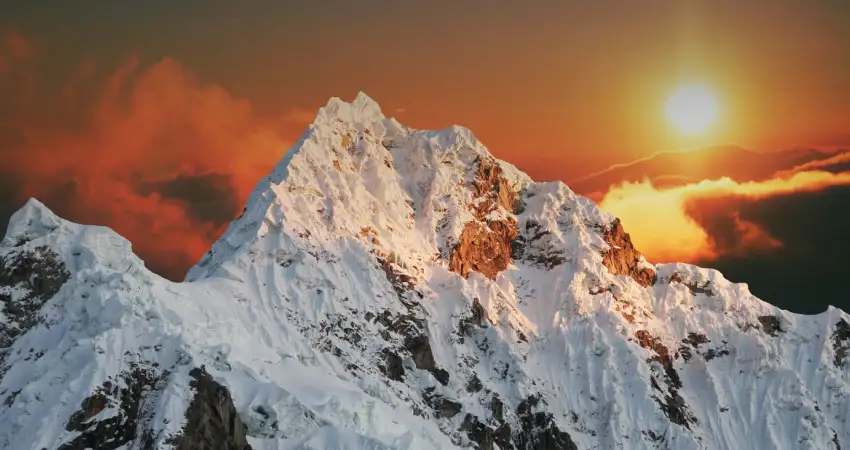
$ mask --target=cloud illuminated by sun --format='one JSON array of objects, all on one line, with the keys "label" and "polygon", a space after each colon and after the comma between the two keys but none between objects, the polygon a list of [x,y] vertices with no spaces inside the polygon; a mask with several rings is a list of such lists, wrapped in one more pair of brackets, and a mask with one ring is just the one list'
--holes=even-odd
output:
[{"label": "cloud illuminated by sun", "polygon": [[609,190],[600,203],[601,208],[621,218],[624,226],[630,233],[636,246],[653,262],[685,261],[690,262],[715,259],[719,252],[748,252],[760,249],[774,248],[783,245],[754,224],[734,213],[730,216],[739,238],[738,249],[720,249],[702,226],[688,211],[689,206],[701,200],[733,198],[754,200],[793,193],[817,191],[828,187],[850,185],[850,173],[834,173],[819,171],[805,171],[761,181],[737,182],[728,178],[702,181],[666,189],[657,187],[649,179],[639,183],[624,183]]}]

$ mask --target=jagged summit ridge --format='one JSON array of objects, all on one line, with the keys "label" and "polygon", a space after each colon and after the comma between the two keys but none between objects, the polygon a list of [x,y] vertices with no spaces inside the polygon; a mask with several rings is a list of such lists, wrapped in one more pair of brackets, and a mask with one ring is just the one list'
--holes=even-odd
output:
[{"label": "jagged summit ridge", "polygon": [[385,118],[378,103],[361,91],[351,103],[344,102],[340,98],[336,97],[331,98],[325,107],[321,108],[316,119],[332,120],[337,118],[346,121],[353,122],[357,121],[374,123],[380,121]]},{"label": "jagged summit ridge", "polygon": [[333,98],[269,176],[259,181],[242,214],[182,283],[172,283],[146,271],[125,240],[108,229],[67,223],[33,200],[17,213],[0,248],[0,447],[38,450],[43,448],[280,449],[664,449],[833,449],[850,442],[850,429],[844,419],[850,411],[850,317],[835,307],[818,316],[796,316],[757,299],[742,285],[728,282],[719,272],[684,264],[652,265],[633,247],[623,224],[561,183],[537,183],[511,165],[493,157],[468,129],[414,130],[386,117],[364,93],[349,104]]}]

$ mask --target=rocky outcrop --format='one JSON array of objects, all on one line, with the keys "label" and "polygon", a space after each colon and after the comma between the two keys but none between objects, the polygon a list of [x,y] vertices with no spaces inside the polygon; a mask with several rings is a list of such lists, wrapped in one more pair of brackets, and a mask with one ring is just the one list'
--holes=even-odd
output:
[{"label": "rocky outcrop", "polygon": [[397,263],[397,259],[394,254],[386,255],[378,251],[374,251],[378,265],[384,272],[388,281],[393,287],[400,299],[405,297],[408,292],[413,292],[416,286],[416,279],[404,271],[401,266]]},{"label": "rocky outcrop", "polygon": [[685,362],[689,362],[693,355],[691,348],[698,350],[701,345],[710,343],[710,340],[703,334],[689,332],[687,338],[682,339],[682,343],[687,345],[680,346],[678,352]]},{"label": "rocky outcrop", "polygon": [[509,426],[500,426],[496,428],[492,428],[481,422],[475,415],[467,413],[464,418],[459,430],[465,433],[476,449],[481,450],[493,450],[497,444],[500,448],[512,449],[511,431]]},{"label": "rocky outcrop", "polygon": [[175,450],[251,450],[251,446],[247,442],[245,427],[236,410],[229,392],[226,388],[214,380],[203,367],[191,369],[190,375],[193,379],[190,384],[195,392],[193,399],[186,412],[186,423],[180,435],[169,440]]},{"label": "rocky outcrop", "polygon": [[778,333],[784,332],[781,326],[781,322],[779,318],[775,316],[765,315],[757,317],[760,323],[762,331],[772,336],[777,336]]},{"label": "rocky outcrop", "polygon": [[[682,284],[686,287],[692,295],[704,295],[712,298],[715,294],[712,288],[710,280],[689,280],[683,279],[681,274],[675,271],[666,282],[669,283],[674,283],[674,282]],[[661,280],[656,280],[660,282]]]},{"label": "rocky outcrop", "polygon": [[466,277],[471,270],[477,271],[490,279],[494,279],[511,264],[512,244],[518,235],[516,220],[512,216],[496,219],[489,218],[492,212],[497,211],[513,214],[517,193],[503,176],[501,168],[495,161],[479,158],[477,171],[471,187],[474,199],[470,207],[476,220],[467,223],[449,257],[449,269]]},{"label": "rocky outcrop", "polygon": [[563,249],[552,243],[556,238],[550,230],[544,228],[539,222],[532,220],[527,220],[512,245],[512,258],[516,261],[522,261],[531,266],[546,270],[550,270],[565,263],[566,261],[566,256]]},{"label": "rocky outcrop", "polygon": [[426,388],[426,389],[423,395],[425,401],[435,412],[439,417],[452,418],[461,412],[463,405],[460,403],[442,396],[438,394],[434,394],[434,387]]},{"label": "rocky outcrop", "polygon": [[91,395],[83,400],[78,411],[71,416],[66,426],[67,431],[79,433],[74,439],[61,445],[58,450],[114,450],[135,442],[137,448],[146,449],[156,449],[155,436],[148,423],[152,412],[144,406],[155,403],[151,399],[164,389],[168,374],[149,366],[132,364],[130,369],[106,381]]},{"label": "rocky outcrop", "polygon": [[[651,377],[652,388],[661,393],[661,397],[653,396],[656,402],[671,422],[688,429],[699,422],[691,412],[683,397],[679,393],[683,386],[680,378],[673,364],[673,357],[666,346],[657,338],[653,336],[646,330],[640,330],[635,333],[635,338],[640,346],[656,354],[647,360],[654,373]],[[662,388],[659,381],[663,382],[666,388]],[[657,373],[660,365],[661,373]]]},{"label": "rocky outcrop", "polygon": [[[43,305],[58,292],[62,285],[69,279],[70,275],[58,255],[45,245],[29,250],[19,247],[0,257],[0,311],[5,319],[0,322],[0,378],[5,372],[4,365],[11,347],[17,338],[25,333],[39,322],[39,313]],[[25,293],[14,298],[12,294],[16,291]]]},{"label": "rocky outcrop", "polygon": [[470,222],[466,224],[460,238],[459,242],[450,256],[449,265],[450,270],[466,278],[472,269],[490,279],[494,279],[507,268],[511,261],[511,244],[517,235],[515,222],[505,220],[488,223]]},{"label": "rocky outcrop", "polygon": [[631,241],[629,234],[625,232],[618,218],[612,224],[603,227],[602,234],[605,241],[610,248],[602,253],[603,259],[603,265],[607,268],[609,272],[615,275],[625,275],[630,276],[643,286],[651,286],[656,281],[656,275],[654,270],[648,267],[641,267],[641,254],[634,246]]},{"label": "rocky outcrop", "polygon": [[518,405],[516,412],[520,425],[520,432],[516,441],[518,449],[533,450],[579,450],[568,433],[560,429],[555,423],[552,413],[535,409],[543,402],[539,396],[529,396]]},{"label": "rocky outcrop", "polygon": [[495,160],[478,157],[476,161],[478,168],[472,187],[473,197],[477,199],[484,199],[486,203],[492,203],[494,205],[484,205],[478,208],[479,215],[484,215],[492,209],[492,206],[497,205],[508,211],[513,211],[515,202],[517,201],[517,193],[505,178],[504,178],[501,167]]},{"label": "rocky outcrop", "polygon": [[[75,438],[59,447],[60,450],[114,450],[130,445],[134,448],[154,450],[161,441],[160,433],[154,433],[152,420],[155,411],[150,408],[156,404],[157,396],[165,389],[171,374],[152,365],[131,363],[130,369],[106,381],[91,395],[83,400],[78,411],[71,416],[66,426],[67,431],[78,432]],[[189,374],[192,379],[190,385],[194,391],[194,396],[185,414],[186,422],[180,433],[164,438],[176,450],[250,450],[243,422],[237,413],[228,390],[212,379],[203,367],[191,369]]]},{"label": "rocky outcrop", "polygon": [[388,378],[397,381],[403,381],[404,370],[400,353],[409,354],[416,368],[430,372],[441,384],[447,385],[449,377],[448,371],[437,366],[433,353],[424,318],[425,314],[417,303],[408,301],[408,295],[413,292],[421,299],[423,295],[420,291],[415,290],[416,280],[405,272],[397,263],[393,262],[396,258],[377,256],[378,263],[395,291],[401,304],[408,309],[409,314],[396,315],[386,310],[375,316],[372,312],[366,313],[366,319],[381,324],[386,329],[381,333],[384,340],[396,344],[396,348],[385,348],[382,353],[383,364],[380,368]]},{"label": "rocky outcrop", "polygon": [[834,363],[836,367],[843,368],[846,363],[847,358],[850,353],[850,324],[842,318],[835,325],[835,329],[831,336],[831,340],[833,345],[834,355]]},{"label": "rocky outcrop", "polygon": [[[501,449],[530,450],[577,450],[578,448],[568,433],[558,427],[552,414],[544,410],[545,402],[539,394],[528,396],[521,401],[513,412],[506,410],[503,402],[497,396],[493,396],[488,406],[491,414],[490,425],[484,423],[477,417],[472,414],[466,414],[460,428],[478,450],[493,450],[497,446]],[[509,413],[515,421],[515,427],[511,426],[507,418]]]},{"label": "rocky outcrop", "polygon": [[487,312],[481,304],[478,298],[474,298],[472,304],[469,314],[462,316],[455,331],[456,336],[455,338],[458,343],[464,343],[467,337],[472,336],[474,330],[488,327],[491,325],[491,321]]}]

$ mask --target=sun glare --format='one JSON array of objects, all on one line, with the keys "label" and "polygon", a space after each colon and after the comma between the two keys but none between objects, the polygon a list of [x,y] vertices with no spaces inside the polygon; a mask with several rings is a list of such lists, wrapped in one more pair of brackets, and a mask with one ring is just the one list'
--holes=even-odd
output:
[{"label": "sun glare", "polygon": [[666,104],[666,114],[668,119],[677,130],[686,133],[696,133],[703,132],[710,128],[717,120],[719,109],[715,96],[707,86],[699,84],[681,86],[671,95]]}]

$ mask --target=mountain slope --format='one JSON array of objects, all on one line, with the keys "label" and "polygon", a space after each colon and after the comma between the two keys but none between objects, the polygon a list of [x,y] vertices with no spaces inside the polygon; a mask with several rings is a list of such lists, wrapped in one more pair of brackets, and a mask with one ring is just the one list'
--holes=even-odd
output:
[{"label": "mountain slope", "polygon": [[6,449],[98,448],[413,449],[455,448],[580,449],[828,449],[850,444],[847,359],[850,342],[849,316],[835,308],[815,317],[784,312],[752,296],[744,285],[729,283],[719,272],[683,264],[652,266],[632,245],[620,222],[561,183],[536,183],[508,163],[496,160],[464,127],[429,132],[411,129],[383,116],[377,104],[362,93],[351,104],[333,98],[269,176],[258,183],[243,213],[181,283],[171,283],[147,271],[124,239],[105,228],[82,226],[61,220],[34,199],[13,216],[0,250],[0,375],[0,436]]}]

